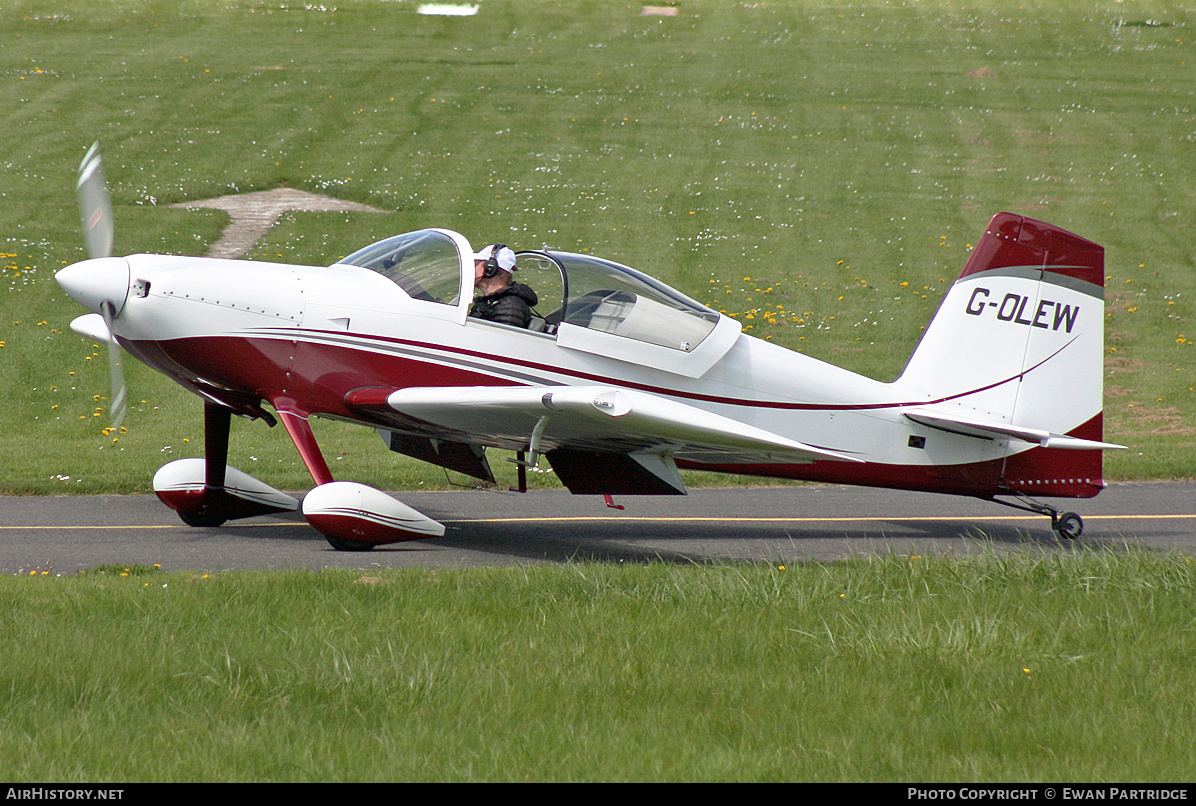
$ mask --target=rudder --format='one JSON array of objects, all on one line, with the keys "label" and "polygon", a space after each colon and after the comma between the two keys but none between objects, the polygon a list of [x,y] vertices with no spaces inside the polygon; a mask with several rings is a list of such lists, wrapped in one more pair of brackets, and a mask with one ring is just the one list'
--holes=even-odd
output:
[{"label": "rudder", "polygon": [[[1036,429],[1095,442],[1102,440],[1104,291],[1104,248],[1051,224],[1009,213],[995,215],[940,307],[897,384],[909,395],[954,416],[1021,428]],[[1101,490],[1102,451],[1049,448],[1011,438],[1001,474],[1001,486],[1011,491],[1050,496],[1088,497]]]}]

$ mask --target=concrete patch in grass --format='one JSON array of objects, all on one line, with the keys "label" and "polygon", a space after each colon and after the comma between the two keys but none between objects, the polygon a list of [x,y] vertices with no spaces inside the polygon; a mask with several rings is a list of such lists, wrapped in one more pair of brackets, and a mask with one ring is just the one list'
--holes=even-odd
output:
[{"label": "concrete patch in grass", "polygon": [[219,209],[227,212],[231,220],[220,240],[209,249],[207,257],[236,258],[245,255],[274,225],[285,211],[327,212],[336,211],[371,212],[384,212],[371,206],[288,188],[279,188],[274,190],[231,195],[171,205],[176,208],[195,209]]}]

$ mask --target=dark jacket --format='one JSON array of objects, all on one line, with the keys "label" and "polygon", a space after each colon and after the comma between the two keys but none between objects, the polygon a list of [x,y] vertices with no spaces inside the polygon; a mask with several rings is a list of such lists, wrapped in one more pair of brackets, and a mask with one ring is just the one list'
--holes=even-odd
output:
[{"label": "dark jacket", "polygon": [[527,284],[515,283],[505,287],[494,293],[476,300],[471,309],[469,315],[480,319],[527,328],[532,316],[530,308],[538,303],[538,296]]}]

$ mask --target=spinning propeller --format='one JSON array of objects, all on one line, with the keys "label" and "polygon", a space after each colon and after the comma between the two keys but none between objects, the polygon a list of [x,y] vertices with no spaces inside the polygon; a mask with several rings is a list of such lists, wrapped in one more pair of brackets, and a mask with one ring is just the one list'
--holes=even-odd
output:
[{"label": "spinning propeller", "polygon": [[86,247],[89,257],[112,257],[114,228],[111,205],[102,170],[98,141],[90,147],[78,168],[77,193]]},{"label": "spinning propeller", "polygon": [[56,278],[72,297],[96,311],[104,318],[109,356],[110,380],[110,418],[112,427],[119,427],[126,413],[126,388],[121,365],[121,349],[115,336],[114,321],[124,305],[128,292],[129,269],[126,260],[113,258],[114,227],[111,204],[102,170],[98,140],[88,151],[78,169],[77,193],[85,243],[90,260],[60,271]]}]

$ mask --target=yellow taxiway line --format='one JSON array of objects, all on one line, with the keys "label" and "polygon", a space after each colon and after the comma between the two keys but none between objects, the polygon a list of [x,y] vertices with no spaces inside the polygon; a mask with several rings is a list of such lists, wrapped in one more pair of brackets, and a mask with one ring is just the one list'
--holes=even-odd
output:
[{"label": "yellow taxiway line", "polygon": [[[966,515],[950,516],[883,516],[778,517],[636,516],[540,516],[522,517],[441,519],[441,523],[454,524],[625,522],[656,523],[660,524],[709,523],[749,524],[852,523],[888,521],[913,523],[958,521],[975,522],[1004,522],[1039,521],[1047,515],[1033,515],[983,516]],[[0,525],[0,531],[9,530],[133,530],[184,529],[193,528],[180,523],[155,525]],[[1139,515],[1082,515],[1084,521],[1148,520],[1173,520],[1196,519],[1196,514],[1143,514]],[[306,525],[301,521],[225,524],[230,527],[249,528],[271,528]]]}]

